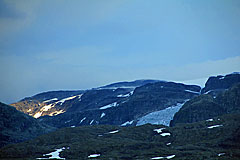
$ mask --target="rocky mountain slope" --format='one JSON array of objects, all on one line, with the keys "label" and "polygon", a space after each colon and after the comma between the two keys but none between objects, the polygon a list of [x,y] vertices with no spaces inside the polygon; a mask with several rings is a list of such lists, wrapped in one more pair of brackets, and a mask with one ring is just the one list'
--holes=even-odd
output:
[{"label": "rocky mountain slope", "polygon": [[174,114],[179,110],[180,106],[188,100],[200,94],[200,87],[195,85],[186,85],[178,83],[154,80],[139,80],[131,82],[120,82],[89,90],[83,91],[58,91],[41,93],[32,97],[26,98],[17,103],[11,104],[19,110],[32,116],[39,119],[39,120],[55,127],[65,127],[85,125],[107,124],[118,125],[136,125],[138,121],[142,121],[137,124],[143,124],[150,122],[146,120],[145,116],[149,117],[148,114],[153,113],[162,114],[168,110],[168,120],[163,119],[154,124],[164,124],[168,125]]},{"label": "rocky mountain slope", "polygon": [[[171,123],[172,127],[178,123],[189,123],[196,122],[208,119],[217,116],[225,114],[232,113],[240,112],[240,75],[238,74],[232,74],[224,77],[223,76],[219,76],[214,78],[210,77],[206,84],[206,88],[205,86],[204,90],[208,91],[204,94],[194,98],[183,105],[183,106],[175,115]],[[213,86],[209,85],[212,83],[214,84],[215,81],[217,85]],[[212,93],[209,92],[209,88],[211,88]],[[226,81],[223,80],[226,79]],[[218,80],[215,79],[217,78]],[[226,87],[231,87],[229,88]]]},{"label": "rocky mountain slope", "polygon": [[13,145],[9,145],[0,149],[0,159],[34,159],[38,158],[45,159],[51,158],[64,159],[80,159],[84,160],[91,159],[107,160],[111,159],[128,160],[133,160],[137,159],[141,160],[166,159],[183,160],[204,159],[219,160],[217,159],[232,160],[238,160],[240,157],[240,114],[230,114],[196,123],[180,125],[176,127],[168,127],[160,125],[151,125],[149,124],[135,127],[125,127],[101,125],[89,126],[83,126],[72,128],[64,128],[49,134],[41,136],[33,140],[26,142]]},{"label": "rocky mountain slope", "polygon": [[[135,80],[137,81],[127,82],[121,82],[115,83],[100,87],[89,90],[66,91],[54,91],[44,92],[31,97],[24,98],[24,99],[18,102],[11,104],[12,106],[16,107],[16,109],[20,111],[30,115],[36,118],[47,115],[52,116],[53,116],[66,112],[72,105],[76,103],[83,94],[83,93],[88,92],[88,94],[91,90],[92,97],[91,98],[90,96],[88,101],[92,101],[93,98],[94,100],[98,98],[97,96],[104,96],[104,94],[109,94],[102,98],[95,101],[98,101],[104,103],[103,99],[107,99],[112,92],[106,93],[108,92],[103,91],[103,92],[97,90],[107,89],[106,90],[110,91],[116,89],[120,89],[115,94],[123,95],[127,96],[126,94],[132,91],[137,87],[150,83],[158,82],[158,80]],[[97,94],[93,92],[98,92]],[[98,95],[96,96],[94,98],[94,95]],[[102,104],[97,104],[100,105]]]},{"label": "rocky mountain slope", "polygon": [[[40,136],[33,140],[17,144],[8,145],[4,147],[0,148],[0,159],[47,159],[51,158],[64,159],[125,159],[129,160],[134,159],[187,159],[216,159],[236,160],[240,158],[240,84],[238,82],[240,74],[235,73],[224,76],[217,76],[217,79],[210,77],[202,91],[200,86],[162,81],[156,81],[139,86],[126,82],[113,84],[89,90],[83,91],[64,92],[64,91],[42,93],[35,96],[24,99],[27,105],[32,102],[42,103],[42,107],[32,106],[35,110],[34,115],[39,114],[39,118],[35,119],[17,111],[12,107],[1,104],[1,125],[1,144],[13,143],[27,140],[26,137],[31,138],[53,130],[53,129],[43,124],[61,128],[55,132]],[[51,115],[57,108],[65,111],[57,115]],[[211,87],[213,78],[218,85]],[[19,107],[26,111],[26,107],[19,105]],[[171,127],[168,126],[171,120]],[[152,125],[146,123],[158,124]]]},{"label": "rocky mountain slope", "polygon": [[233,72],[235,73],[228,74],[224,76],[222,75],[215,76],[209,77],[209,78],[206,83],[204,88],[201,91],[202,94],[209,94],[209,93],[213,95],[217,95],[218,93],[230,88],[231,87],[235,84],[240,82],[240,73],[238,72]]},{"label": "rocky mountain slope", "polygon": [[[200,94],[200,87],[193,85],[185,85],[180,83],[166,82],[162,82],[150,83],[142,86],[135,89],[127,88],[108,89],[104,89],[90,90],[85,92],[80,98],[72,99],[71,107],[64,113],[56,116],[44,116],[39,118],[41,121],[53,126],[61,128],[73,126],[88,125],[104,124],[119,125],[125,126],[126,125],[135,125],[143,117],[150,113],[155,112],[161,111],[170,107],[174,108],[181,104],[185,103],[185,101],[194,97]],[[173,113],[171,112],[172,116],[177,110]]]},{"label": "rocky mountain slope", "polygon": [[46,125],[40,123],[35,119],[32,117],[21,112],[16,110],[14,107],[4,104],[0,102],[0,147],[1,147],[7,144],[16,143],[31,139],[36,137],[42,134],[55,130],[55,129]]},{"label": "rocky mountain slope", "polygon": [[18,110],[36,118],[40,117],[41,116],[48,115],[52,116],[57,115],[63,113],[70,107],[66,102],[69,100],[76,98],[81,97],[82,93],[84,93],[84,91],[52,91],[48,92],[44,92],[31,97],[24,98],[24,99],[16,103],[10,104],[13,106]]}]

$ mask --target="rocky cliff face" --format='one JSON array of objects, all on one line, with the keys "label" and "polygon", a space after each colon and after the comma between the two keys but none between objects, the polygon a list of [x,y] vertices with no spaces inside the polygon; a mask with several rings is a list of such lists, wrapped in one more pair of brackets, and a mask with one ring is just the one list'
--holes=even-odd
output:
[{"label": "rocky cliff face", "polygon": [[202,94],[211,93],[215,95],[222,91],[223,91],[231,87],[235,84],[239,82],[240,82],[240,74],[238,72],[234,72],[234,73],[226,75],[227,76],[222,76],[222,75],[210,77],[207,81],[204,88],[201,91]]},{"label": "rocky cliff face", "polygon": [[212,95],[208,94],[202,95],[195,98],[194,98],[183,105],[183,106],[175,115],[172,121],[171,122],[171,126],[173,126],[179,123],[191,123],[200,121],[210,119],[214,117],[229,113],[240,112],[240,83],[237,83],[231,88],[230,89],[220,93],[216,96],[213,97]]},{"label": "rocky cliff face", "polygon": [[37,120],[30,116],[18,111],[13,107],[7,105],[0,102],[0,147],[1,147],[7,144],[16,143],[31,139],[45,133],[47,133],[54,130],[55,129],[44,124],[39,123]]}]

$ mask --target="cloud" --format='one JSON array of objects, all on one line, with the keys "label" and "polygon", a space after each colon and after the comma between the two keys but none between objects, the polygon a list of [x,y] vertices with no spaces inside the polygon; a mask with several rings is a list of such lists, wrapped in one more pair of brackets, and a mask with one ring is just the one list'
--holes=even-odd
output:
[{"label": "cloud", "polygon": [[0,3],[1,8],[0,9],[0,29],[1,27],[0,33],[1,37],[0,38],[0,43],[5,43],[11,39],[16,36],[16,34],[25,29],[32,23],[35,17],[35,11],[39,5],[39,1],[32,1],[22,0],[21,2],[17,0],[7,1],[9,0],[2,0]]}]

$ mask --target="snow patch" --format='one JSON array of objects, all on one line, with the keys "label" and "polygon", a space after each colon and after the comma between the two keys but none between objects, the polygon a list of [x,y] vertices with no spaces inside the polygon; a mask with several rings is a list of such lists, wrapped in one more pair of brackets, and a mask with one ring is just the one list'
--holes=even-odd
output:
[{"label": "snow patch", "polygon": [[207,94],[213,91],[211,90],[208,91],[203,94]]},{"label": "snow patch", "polygon": [[167,128],[161,128],[159,129],[155,129],[152,131],[156,131],[158,133],[162,133],[162,129],[163,130]]},{"label": "snow patch", "polygon": [[79,96],[78,95],[76,96],[68,97],[61,100],[57,102],[56,101],[56,105],[58,103],[60,103],[61,106],[64,102],[75,98]]},{"label": "snow patch", "polygon": [[116,131],[107,132],[110,134],[118,133],[120,131],[118,130],[114,130]]},{"label": "snow patch", "polygon": [[104,106],[100,108],[101,110],[109,108],[118,106],[117,102],[114,102],[114,103]]},{"label": "snow patch", "polygon": [[100,154],[91,154],[93,155],[89,155],[88,158],[95,158],[100,156]]},{"label": "snow patch", "polygon": [[106,114],[104,113],[102,113],[100,118],[104,117]]},{"label": "snow patch", "polygon": [[85,117],[79,122],[81,123],[87,118]]},{"label": "snow patch", "polygon": [[175,155],[169,155],[171,156],[161,157],[155,157],[151,158],[152,160],[163,159],[171,159],[175,157]]},{"label": "snow patch", "polygon": [[189,90],[184,90],[187,92],[198,94],[200,94],[200,92],[193,91]]},{"label": "snow patch", "polygon": [[71,126],[71,128],[75,128],[77,126],[72,125],[74,126]]},{"label": "snow patch", "polygon": [[166,136],[170,136],[172,134],[168,133],[161,133],[163,134],[159,134],[164,137]]},{"label": "snow patch", "polygon": [[213,126],[209,126],[208,128],[210,129],[220,127],[224,125],[215,125]]},{"label": "snow patch", "polygon": [[135,121],[131,120],[133,121],[128,121],[120,125],[123,126],[130,125]]},{"label": "snow patch", "polygon": [[175,155],[170,155],[172,156],[168,156],[165,158],[170,159],[171,159],[175,157]]},{"label": "snow patch", "polygon": [[90,123],[90,126],[94,121],[93,119]]},{"label": "snow patch", "polygon": [[66,111],[62,110],[58,110],[60,111],[55,111],[49,114],[49,116],[53,116],[64,113]]},{"label": "snow patch", "polygon": [[154,158],[150,158],[153,160],[164,159],[166,157],[152,157]]},{"label": "snow patch", "polygon": [[79,99],[80,102],[81,100],[81,98],[83,94],[79,94],[81,95],[77,95]]},{"label": "snow patch", "polygon": [[64,159],[66,158],[62,158],[59,156],[60,152],[62,152],[65,148],[64,146],[63,148],[57,149],[55,149],[56,151],[46,154],[42,155],[45,156],[51,156],[48,158],[36,158],[39,159]]},{"label": "snow patch", "polygon": [[41,108],[40,111],[47,111],[53,107],[55,105],[52,104],[48,104],[50,105],[47,105]]},{"label": "snow patch", "polygon": [[39,118],[42,114],[42,112],[38,112],[32,117],[37,118]]},{"label": "snow patch", "polygon": [[123,95],[121,94],[116,97],[128,97],[132,95],[134,91],[131,91],[130,93]]},{"label": "snow patch", "polygon": [[207,119],[209,120],[205,120],[208,122],[213,121],[213,119]]},{"label": "snow patch", "polygon": [[137,126],[143,125],[148,123],[152,124],[156,124],[158,125],[162,124],[163,125],[168,126],[170,125],[170,121],[173,119],[175,113],[179,111],[180,109],[184,104],[187,100],[183,103],[177,103],[177,105],[174,105],[165,109],[158,111],[150,113],[144,116],[139,119],[136,125]]},{"label": "snow patch", "polygon": [[53,99],[46,100],[41,103],[45,103],[53,101],[58,100],[58,98],[51,98]]},{"label": "snow patch", "polygon": [[172,144],[170,143],[165,144],[168,146]]},{"label": "snow patch", "polygon": [[225,155],[225,153],[219,153],[218,155],[219,157]]}]

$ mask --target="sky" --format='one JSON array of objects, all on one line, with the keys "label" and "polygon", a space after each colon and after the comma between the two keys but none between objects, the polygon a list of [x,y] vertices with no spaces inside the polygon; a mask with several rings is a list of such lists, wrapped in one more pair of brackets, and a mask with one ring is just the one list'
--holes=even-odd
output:
[{"label": "sky", "polygon": [[139,79],[155,79],[180,82],[203,84],[207,77],[226,74],[240,71],[240,0],[234,0],[132,0],[70,0],[37,0],[33,1],[27,0],[0,0],[0,101],[6,103],[13,103],[25,97],[31,96],[44,91],[59,90],[69,90],[88,89],[119,81],[129,81]]}]

